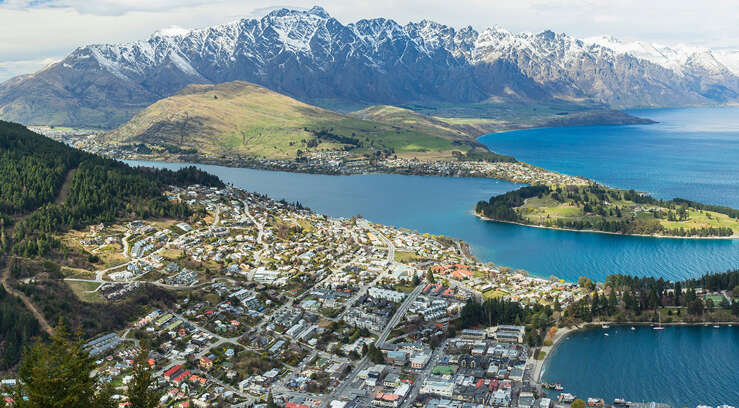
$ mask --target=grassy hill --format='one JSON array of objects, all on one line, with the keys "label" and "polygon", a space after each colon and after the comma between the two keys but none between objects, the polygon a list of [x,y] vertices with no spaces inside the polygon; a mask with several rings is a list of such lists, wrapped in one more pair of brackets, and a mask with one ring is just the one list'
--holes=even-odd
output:
[{"label": "grassy hill", "polygon": [[402,110],[405,115],[414,114],[412,123],[397,119],[390,108],[378,109],[367,113],[367,120],[359,115],[344,115],[310,105],[260,86],[245,82],[236,81],[214,85],[190,85],[176,95],[158,101],[106,136],[107,141],[118,144],[143,144],[176,152],[196,150],[200,153],[211,156],[244,156],[286,159],[294,158],[300,153],[330,150],[346,150],[358,155],[382,153],[418,157],[451,157],[454,150],[466,152],[478,145],[457,128],[418,114]]},{"label": "grassy hill", "polygon": [[693,237],[739,237],[739,210],[680,199],[675,199],[668,201],[658,200],[647,195],[630,190],[618,190],[596,185],[584,186],[537,186],[527,187],[492,198],[487,202],[479,202],[476,208],[477,214],[496,220],[563,229],[588,230],[636,235],[647,235]]},{"label": "grassy hill", "polygon": [[375,105],[350,113],[349,115],[360,119],[388,124],[404,128],[414,129],[420,132],[437,135],[452,140],[470,140],[469,133],[461,127],[447,123],[434,117],[415,112],[405,108],[388,105]]}]

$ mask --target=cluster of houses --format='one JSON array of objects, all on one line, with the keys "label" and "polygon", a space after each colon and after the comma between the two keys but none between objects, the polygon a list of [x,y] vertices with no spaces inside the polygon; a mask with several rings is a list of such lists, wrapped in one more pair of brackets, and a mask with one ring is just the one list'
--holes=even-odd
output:
[{"label": "cluster of houses", "polygon": [[[111,299],[120,299],[148,282],[184,293],[170,310],[153,310],[130,327],[137,338],[147,337],[154,348],[151,354],[160,388],[168,390],[161,403],[173,406],[182,403],[205,407],[224,403],[257,402],[271,392],[286,406],[317,406],[343,382],[351,367],[359,362],[392,321],[396,326],[380,346],[385,361],[356,372],[363,389],[348,387],[349,393],[358,392],[354,406],[402,406],[417,398],[428,406],[481,403],[509,406],[528,391],[521,386],[528,349],[520,344],[523,336],[522,328],[502,326],[482,333],[467,331],[441,345],[447,328],[470,298],[481,299],[492,291],[522,302],[561,302],[563,306],[580,295],[577,288],[558,281],[538,279],[480,263],[465,254],[463,246],[452,240],[370,223],[360,219],[332,218],[230,187],[218,188],[192,186],[185,188],[171,187],[166,197],[206,210],[207,215],[164,225],[134,220],[115,234],[127,236],[129,262],[126,267],[104,276],[108,281],[97,290]],[[131,344],[112,335],[88,346],[104,359]],[[334,406],[352,407],[352,399],[343,397]],[[126,374],[125,362],[110,373]],[[96,234],[107,235],[103,226]]]},{"label": "cluster of houses", "polygon": [[[420,394],[433,406],[443,406],[443,401],[455,401],[458,407],[466,403],[488,407],[504,407],[521,406],[514,404],[521,394],[534,391],[527,379],[530,368],[525,367],[530,354],[527,346],[521,344],[524,327],[502,326],[493,329],[493,333],[501,332],[501,337],[495,338],[488,337],[487,331],[465,330],[459,337],[448,340],[445,344],[445,354],[432,369],[432,375],[426,378],[421,387]],[[520,337],[512,336],[508,337],[502,336],[504,332],[519,333]]]}]

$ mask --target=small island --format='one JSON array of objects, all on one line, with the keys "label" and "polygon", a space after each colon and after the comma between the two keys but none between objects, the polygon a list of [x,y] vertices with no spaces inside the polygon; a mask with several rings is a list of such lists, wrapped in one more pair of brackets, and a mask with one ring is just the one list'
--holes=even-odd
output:
[{"label": "small island", "polygon": [[664,237],[697,238],[739,238],[739,210],[721,206],[704,204],[679,198],[666,201],[632,190],[614,189],[595,183],[584,185],[541,185],[524,187],[518,190],[492,197],[489,201],[478,201],[474,213],[483,219],[556,229]]}]

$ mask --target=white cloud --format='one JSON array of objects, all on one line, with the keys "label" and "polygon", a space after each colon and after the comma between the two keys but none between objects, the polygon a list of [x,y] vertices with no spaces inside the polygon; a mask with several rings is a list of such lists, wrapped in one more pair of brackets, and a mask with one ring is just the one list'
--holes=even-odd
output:
[{"label": "white cloud", "polygon": [[35,60],[30,60],[10,61],[0,62],[0,82],[15,76],[24,74],[33,73],[61,60],[61,57],[57,57],[53,58],[46,58]]},{"label": "white cloud", "polygon": [[670,44],[682,43],[733,49],[739,47],[739,27],[736,23],[739,8],[735,1],[715,0],[618,0],[456,0],[451,7],[448,0],[282,0],[278,3],[261,0],[0,0],[0,61],[20,61],[41,60],[50,56],[65,55],[77,47],[92,43],[122,42],[148,38],[153,33],[166,27],[195,29],[248,17],[259,17],[279,6],[305,8],[318,4],[345,24],[364,18],[385,17],[394,19],[400,23],[429,19],[457,27],[471,25],[478,29],[499,25],[514,31],[541,31],[547,29],[583,37],[607,34],[626,40],[640,40]]}]

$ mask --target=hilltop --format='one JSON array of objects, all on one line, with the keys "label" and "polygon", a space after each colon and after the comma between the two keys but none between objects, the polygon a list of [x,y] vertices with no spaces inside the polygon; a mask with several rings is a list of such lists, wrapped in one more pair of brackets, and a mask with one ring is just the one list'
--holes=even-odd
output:
[{"label": "hilltop", "polygon": [[402,157],[406,155],[440,158],[451,158],[454,150],[466,152],[471,149],[488,150],[457,127],[404,109],[388,107],[372,109],[351,115],[345,115],[307,104],[290,97],[248,82],[235,81],[213,85],[190,85],[173,96],[160,100],[148,107],[122,126],[106,135],[104,141],[120,145],[132,145],[143,144],[161,154],[197,153],[209,157],[257,157],[269,159],[294,159],[311,152],[332,151],[345,151],[355,155],[396,155]]}]

